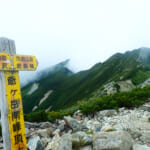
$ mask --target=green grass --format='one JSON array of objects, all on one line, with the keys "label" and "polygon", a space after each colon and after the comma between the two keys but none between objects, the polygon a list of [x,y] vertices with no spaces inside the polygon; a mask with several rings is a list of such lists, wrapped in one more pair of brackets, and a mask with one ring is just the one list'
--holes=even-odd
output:
[{"label": "green grass", "polygon": [[138,85],[142,83],[148,78],[150,78],[150,71],[147,71],[145,72],[141,70],[138,70],[133,78],[132,77],[132,82],[136,85]]},{"label": "green grass", "polygon": [[143,88],[136,88],[128,92],[121,92],[106,96],[101,97],[97,97],[91,98],[87,101],[82,101],[74,106],[73,106],[70,108],[62,110],[56,111],[46,112],[48,113],[41,111],[43,112],[36,112],[29,114],[25,115],[25,120],[28,121],[49,121],[53,122],[57,119],[61,119],[65,116],[69,115],[73,115],[73,113],[79,109],[80,109],[82,113],[88,115],[88,114],[92,114],[98,111],[106,109],[117,109],[123,107],[130,108],[137,107],[145,103],[150,96],[150,86],[147,86]]}]

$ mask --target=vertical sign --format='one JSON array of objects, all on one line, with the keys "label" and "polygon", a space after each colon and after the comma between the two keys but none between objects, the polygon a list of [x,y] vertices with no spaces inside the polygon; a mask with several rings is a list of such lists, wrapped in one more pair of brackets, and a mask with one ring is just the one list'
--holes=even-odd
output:
[{"label": "vertical sign", "polygon": [[14,71],[8,72],[10,71],[6,71],[4,72],[5,78],[5,82],[6,92],[8,107],[8,119],[10,135],[11,146],[11,150],[27,150],[25,134],[25,130],[23,114],[22,102],[21,95],[19,80],[19,76],[18,71]]},{"label": "vertical sign", "polygon": [[15,41],[5,38],[0,38],[0,102],[1,116],[2,134],[3,138],[4,150],[27,150],[26,138],[25,133],[25,129],[23,112],[21,94],[20,88],[19,75],[18,71],[23,71],[23,70],[27,71],[31,71],[36,70],[37,66],[37,61],[35,57],[36,56],[20,55],[16,55]]}]

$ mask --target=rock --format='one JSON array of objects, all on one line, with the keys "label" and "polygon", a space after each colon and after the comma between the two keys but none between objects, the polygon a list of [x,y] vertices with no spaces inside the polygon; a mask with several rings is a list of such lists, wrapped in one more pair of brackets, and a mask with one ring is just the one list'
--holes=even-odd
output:
[{"label": "rock", "polygon": [[50,138],[43,138],[42,137],[41,142],[44,148],[45,147],[49,144],[47,143],[49,143],[53,140]]},{"label": "rock", "polygon": [[134,139],[140,138],[141,134],[142,135],[140,131],[132,130],[128,130],[128,132],[132,137]]},{"label": "rock", "polygon": [[104,125],[106,126],[103,126],[101,130],[103,132],[107,132],[114,131],[116,130],[109,125]]},{"label": "rock", "polygon": [[125,109],[125,107],[120,108],[118,110],[119,112],[123,112]]},{"label": "rock", "polygon": [[77,133],[72,134],[72,143],[74,148],[77,144],[78,145],[83,146],[92,144],[93,140],[93,135],[91,134],[86,134],[85,132],[79,131],[80,132],[75,132]]},{"label": "rock", "polygon": [[59,138],[60,133],[60,129],[56,129],[52,134],[55,136],[58,136]]},{"label": "rock", "polygon": [[82,114],[80,110],[77,110],[73,115],[74,118],[78,120],[81,120],[83,115],[83,112]]},{"label": "rock", "polygon": [[29,137],[30,135],[30,130],[27,128],[25,128],[26,137]]},{"label": "rock", "polygon": [[92,120],[88,120],[86,123],[86,127],[90,130],[95,130],[97,128],[95,127],[99,127],[102,126],[100,122],[98,121]]},{"label": "rock", "polygon": [[144,112],[132,110],[129,111],[131,112],[127,111],[129,112],[124,111],[123,116],[122,114],[118,114],[120,115],[116,117],[116,122],[113,126],[113,128],[120,131],[125,130],[123,131],[134,130],[132,131],[141,130],[150,130],[150,126],[147,118],[146,121],[144,117],[143,119],[144,113]]},{"label": "rock", "polygon": [[133,150],[150,150],[150,147],[149,147],[145,145],[134,144],[133,146]]},{"label": "rock", "polygon": [[27,147],[28,145],[29,150],[43,150],[43,147],[41,142],[39,136],[34,136],[36,137],[31,137],[28,141]]},{"label": "rock", "polygon": [[32,128],[39,128],[39,124],[37,123],[25,122],[25,127],[29,129]]},{"label": "rock", "polygon": [[0,150],[1,150],[5,147],[3,147],[3,143],[0,143]]},{"label": "rock", "polygon": [[81,147],[80,150],[92,150],[92,146],[84,146],[86,147]]},{"label": "rock", "polygon": [[150,131],[144,131],[142,134],[142,137],[141,135],[140,139],[144,144],[150,144]]},{"label": "rock", "polygon": [[64,132],[65,127],[65,123],[60,124],[57,128],[62,132],[63,130]]},{"label": "rock", "polygon": [[123,131],[115,131],[111,132],[102,132],[96,133],[94,134],[93,143],[93,150],[131,150],[132,144],[132,139],[131,137],[127,132]]},{"label": "rock", "polygon": [[99,127],[98,125],[95,129],[95,132],[97,132],[101,131],[102,127],[100,124]]},{"label": "rock", "polygon": [[75,119],[72,118],[68,116],[64,117],[64,119],[66,123],[67,126],[71,128],[74,132],[79,131],[86,130],[87,128],[85,126]]},{"label": "rock", "polygon": [[41,129],[37,131],[37,134],[41,137],[49,138],[52,134],[54,130],[53,128],[48,128],[46,129]]},{"label": "rock", "polygon": [[44,129],[47,128],[53,127],[53,125],[49,122],[41,122],[39,126],[39,127]]},{"label": "rock", "polygon": [[146,111],[149,111],[150,113],[150,102],[148,103],[147,103],[139,107],[139,109]]},{"label": "rock", "polygon": [[112,116],[117,114],[117,111],[115,110],[110,110],[112,109],[108,110],[104,110],[99,112],[98,115],[101,116],[108,116],[106,117]]},{"label": "rock", "polygon": [[58,137],[54,138],[52,142],[48,144],[48,145],[45,150],[72,150],[72,139],[70,134],[66,134],[61,137]]}]

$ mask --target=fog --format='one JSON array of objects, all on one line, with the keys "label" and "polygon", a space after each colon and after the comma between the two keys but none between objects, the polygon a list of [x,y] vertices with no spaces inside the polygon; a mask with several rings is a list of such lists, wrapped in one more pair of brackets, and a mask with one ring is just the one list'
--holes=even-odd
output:
[{"label": "fog", "polygon": [[[20,0],[0,0],[0,36],[7,37],[16,41],[17,54],[22,54],[35,55],[39,62],[38,70],[51,66],[67,59],[71,60],[69,65],[72,70],[76,72],[82,70],[87,69],[94,65],[95,63],[104,61],[116,52],[123,52],[141,47],[150,47],[150,21],[149,17],[150,11],[149,7],[150,5],[150,0],[74,0],[76,1],[70,0],[28,0],[24,1]],[[31,76],[29,72],[22,73],[21,80],[26,80],[26,78]]]}]

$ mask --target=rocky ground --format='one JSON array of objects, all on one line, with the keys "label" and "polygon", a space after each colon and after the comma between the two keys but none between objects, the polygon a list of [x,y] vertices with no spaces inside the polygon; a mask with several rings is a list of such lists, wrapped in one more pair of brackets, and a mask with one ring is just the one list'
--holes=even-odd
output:
[{"label": "rocky ground", "polygon": [[[26,133],[28,145],[28,150],[150,150],[150,102],[138,108],[132,109],[132,110],[121,108],[118,111],[114,110],[108,110],[100,111],[92,115],[87,116],[83,115],[79,110],[71,117],[67,116],[62,120],[58,120],[54,123],[47,122],[37,123],[31,123],[27,122],[25,123],[26,127]],[[0,144],[0,149],[3,149],[2,139],[1,137]]]}]

